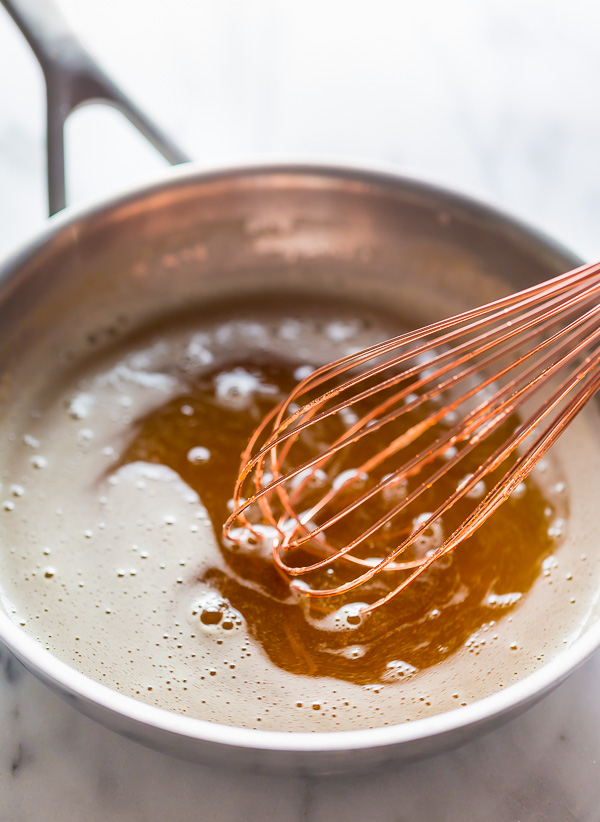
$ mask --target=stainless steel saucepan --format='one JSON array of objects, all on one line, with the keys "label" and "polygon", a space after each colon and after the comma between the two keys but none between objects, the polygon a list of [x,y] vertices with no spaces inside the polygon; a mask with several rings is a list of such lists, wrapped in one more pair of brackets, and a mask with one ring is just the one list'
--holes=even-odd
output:
[{"label": "stainless steel saucepan", "polygon": [[[183,166],[157,182],[83,210],[69,209],[53,218],[29,244],[0,268],[0,381],[4,392],[19,391],[22,347],[39,352],[39,368],[58,351],[114,324],[114,317],[127,312],[130,326],[185,308],[189,309],[217,296],[256,294],[258,289],[305,291],[359,296],[376,307],[394,290],[433,295],[450,310],[466,285],[487,275],[500,292],[528,285],[574,266],[578,261],[565,250],[516,221],[474,201],[418,181],[364,169],[292,164],[227,169],[207,173]],[[345,732],[307,733],[266,732],[219,725],[149,706],[91,680],[48,652],[11,620],[0,605],[0,638],[24,665],[83,712],[124,735],[174,754],[217,764],[257,768],[273,772],[322,773],[368,768],[392,759],[405,760],[441,751],[488,730],[532,704],[564,679],[600,645],[600,621],[588,628],[578,641],[539,670],[506,689],[459,710],[397,726]],[[104,97],[123,107],[173,162],[185,158],[97,69],[47,2],[12,2],[6,4],[40,57],[48,83],[50,196],[52,211],[64,206],[64,176],[62,160],[62,125],[69,110],[89,97]],[[473,302],[482,297],[474,287]]]}]

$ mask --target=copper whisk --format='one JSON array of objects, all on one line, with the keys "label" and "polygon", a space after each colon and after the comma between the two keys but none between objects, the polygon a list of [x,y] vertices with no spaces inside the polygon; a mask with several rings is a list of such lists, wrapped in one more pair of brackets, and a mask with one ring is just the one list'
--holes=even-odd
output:
[{"label": "copper whisk", "polygon": [[[247,445],[234,493],[234,510],[224,526],[224,534],[235,542],[242,532],[270,542],[276,567],[292,579],[291,586],[314,598],[342,595],[384,574],[391,580],[374,602],[360,604],[360,613],[366,613],[395,597],[431,566],[469,537],[517,488],[600,386],[600,264],[587,265],[497,301],[376,345],[314,370],[264,419]],[[443,480],[454,467],[488,443],[488,451],[434,510],[413,520],[414,527],[393,529],[403,511]],[[416,549],[442,516],[460,508],[460,520],[442,543],[424,552]],[[358,532],[340,542],[340,527],[360,515]],[[383,556],[369,557],[370,546],[377,539],[387,547]],[[322,442],[327,422],[339,425],[331,441]],[[494,485],[480,500],[473,499],[487,477]],[[344,567],[344,579],[326,584],[341,563]],[[322,573],[318,587],[298,578]],[[369,442],[385,436],[384,446],[370,450]],[[294,555],[302,557],[299,565],[289,561]]]}]

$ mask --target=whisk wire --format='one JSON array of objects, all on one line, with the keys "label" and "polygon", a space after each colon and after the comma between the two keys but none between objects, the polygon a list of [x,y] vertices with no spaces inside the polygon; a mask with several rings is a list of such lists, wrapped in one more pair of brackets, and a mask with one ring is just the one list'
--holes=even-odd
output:
[{"label": "whisk wire", "polygon": [[[584,266],[521,292],[385,342],[314,370],[263,420],[248,444],[234,492],[235,509],[223,527],[230,539],[235,525],[261,536],[261,529],[250,522],[247,512],[255,505],[273,534],[272,549],[275,566],[290,579],[332,567],[338,561],[360,569],[349,580],[333,587],[314,588],[302,581],[301,592],[316,598],[345,594],[383,572],[406,572],[400,583],[362,610],[371,611],[400,593],[438,559],[452,551],[486,521],[526,477],[600,385],[600,303],[600,264]],[[387,528],[416,501],[505,425],[515,414],[537,402],[537,406],[471,471],[433,512],[418,518],[395,546],[376,559],[354,553]],[[424,555],[405,559],[403,555],[457,503],[466,499],[480,483],[502,467],[516,453],[513,462],[494,486],[441,544]],[[384,507],[362,531],[341,545],[331,544],[329,532],[391,489],[402,486],[403,498]],[[409,421],[405,429],[393,433],[389,443],[361,460],[359,466],[331,480],[331,470],[367,437],[396,424],[406,414]],[[342,432],[316,453],[293,460],[295,447],[303,443],[308,433],[332,418],[337,420],[348,409],[356,409]],[[378,472],[393,458],[441,424],[445,430],[378,479]],[[319,472],[327,479],[329,486],[303,510],[298,509]],[[299,548],[319,557],[309,564],[290,564],[283,556]],[[371,485],[340,506],[337,501],[353,490],[358,477],[370,478]],[[425,418],[410,422],[410,415],[422,408],[431,408]],[[243,495],[248,482],[254,487],[247,499]],[[550,395],[539,401],[533,398],[549,389]],[[411,489],[405,484],[416,477],[416,485]],[[567,377],[555,382],[566,368]]]}]

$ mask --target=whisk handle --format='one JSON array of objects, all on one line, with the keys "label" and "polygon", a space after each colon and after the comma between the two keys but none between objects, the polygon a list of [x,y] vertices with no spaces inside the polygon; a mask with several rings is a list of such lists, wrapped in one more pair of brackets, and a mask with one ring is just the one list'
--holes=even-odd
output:
[{"label": "whisk handle", "polygon": [[45,78],[47,97],[47,176],[49,211],[50,216],[66,206],[64,128],[67,118],[78,107],[90,102],[112,105],[119,109],[171,164],[185,163],[189,158],[142,110],[135,105],[105,73],[84,47],[53,0],[2,0],[3,4],[25,37],[40,64]]}]

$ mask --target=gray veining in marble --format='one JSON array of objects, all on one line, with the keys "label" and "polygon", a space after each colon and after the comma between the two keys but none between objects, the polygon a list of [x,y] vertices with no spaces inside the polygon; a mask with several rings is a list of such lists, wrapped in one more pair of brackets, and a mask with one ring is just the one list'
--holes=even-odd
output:
[{"label": "gray veining in marble", "polygon": [[242,819],[251,822],[272,818],[316,822],[374,820],[381,822],[413,822],[491,820],[497,822],[600,820],[597,785],[600,772],[600,702],[598,695],[600,659],[597,655],[562,686],[527,713],[486,736],[459,749],[427,760],[370,774],[309,779],[219,771],[166,757],[118,736],[76,712],[3,652],[0,679],[0,819],[10,822],[85,820],[89,822],[143,822],[208,820],[219,822]]},{"label": "gray veining in marble", "polygon": [[[600,65],[598,5],[587,0],[564,3],[461,0],[426,2],[307,0],[300,4],[271,0],[202,0],[198,2],[147,0],[61,0],[83,38],[105,67],[191,154],[210,166],[247,158],[300,156],[384,163],[466,191],[514,213],[551,234],[587,258],[600,257],[600,109],[596,104]],[[599,822],[600,810],[600,657],[596,656],[543,702],[506,726],[454,752],[382,773],[322,779],[280,778],[224,772],[177,761],[119,737],[82,716],[39,683],[5,651],[0,651],[0,822],[164,822],[260,820],[414,822]],[[46,212],[43,176],[43,89],[40,71],[6,13],[0,8],[0,253],[6,253],[41,226]],[[151,177],[164,164],[114,112],[92,107],[76,112],[68,127],[70,201],[89,200]]]}]

